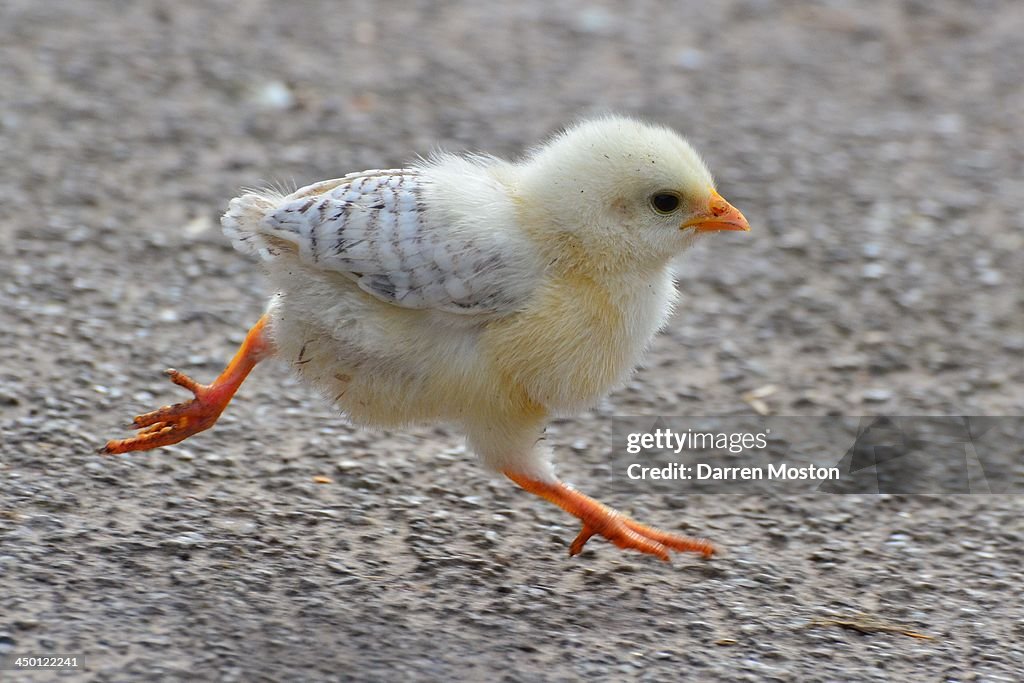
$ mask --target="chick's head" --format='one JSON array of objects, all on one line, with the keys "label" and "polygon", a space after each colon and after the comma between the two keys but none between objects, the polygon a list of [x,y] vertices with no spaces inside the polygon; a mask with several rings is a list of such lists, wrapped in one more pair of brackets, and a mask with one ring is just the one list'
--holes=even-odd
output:
[{"label": "chick's head", "polygon": [[529,213],[557,234],[551,236],[570,241],[597,264],[609,267],[642,267],[663,263],[685,249],[702,233],[721,230],[750,230],[745,218],[715,191],[713,178],[699,155],[684,138],[667,128],[616,116],[580,122],[533,151],[522,163],[521,198]]}]

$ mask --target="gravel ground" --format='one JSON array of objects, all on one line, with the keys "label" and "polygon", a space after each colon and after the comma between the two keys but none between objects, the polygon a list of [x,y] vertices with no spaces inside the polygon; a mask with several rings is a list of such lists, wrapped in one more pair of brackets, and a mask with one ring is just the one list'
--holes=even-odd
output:
[{"label": "gravel ground", "polygon": [[[609,416],[749,413],[744,395],[764,387],[761,407],[781,415],[948,414],[1023,415],[1024,144],[1021,137],[1024,6],[1020,2],[672,2],[456,3],[206,2],[5,0],[0,7],[0,258],[0,654],[79,654],[85,665],[63,679],[104,681],[539,680],[1020,680],[1024,675],[1024,609],[1019,598],[1023,527],[1018,496],[669,495],[609,487],[606,464]],[[726,552],[710,561],[679,555],[669,565],[593,541],[579,558],[566,558],[574,520],[478,468],[454,431],[428,428],[379,433],[353,429],[278,365],[260,366],[214,431],[165,450],[107,459],[94,451],[107,438],[125,435],[129,416],[183,397],[159,372],[172,365],[207,380],[216,374],[262,309],[266,290],[256,265],[232,250],[217,228],[218,215],[241,186],[305,183],[364,168],[394,166],[437,145],[513,154],[581,114],[609,110],[638,114],[683,130],[707,157],[723,194],[746,213],[754,232],[706,240],[684,260],[681,309],[632,381],[591,414],[557,422],[549,432],[567,480],[644,520],[715,539]],[[851,630],[819,620],[861,614],[926,635]],[[2,680],[53,680],[53,672],[1,672]]]}]

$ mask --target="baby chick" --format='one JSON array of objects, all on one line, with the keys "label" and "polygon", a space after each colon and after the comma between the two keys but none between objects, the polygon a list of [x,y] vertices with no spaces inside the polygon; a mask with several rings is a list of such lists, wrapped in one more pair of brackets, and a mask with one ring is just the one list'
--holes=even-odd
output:
[{"label": "baby chick", "polygon": [[103,451],[112,454],[171,445],[212,426],[254,365],[272,355],[287,361],[356,423],[384,427],[426,422],[458,424],[485,465],[581,519],[582,529],[569,548],[574,556],[595,533],[620,546],[668,559],[668,549],[713,554],[713,545],[639,524],[557,479],[548,449],[539,442],[548,418],[586,409],[625,379],[668,316],[676,300],[671,261],[703,232],[750,229],[744,217],[715,191],[711,175],[694,149],[672,130],[612,115],[578,123],[513,164],[491,156],[438,154],[404,169],[366,171],[310,185],[286,196],[270,192],[248,193],[231,201],[221,225],[237,249],[260,256],[276,293],[228,367],[212,384],[202,385],[172,369],[170,379],[194,393],[192,400],[136,417],[137,436],[107,443]]}]

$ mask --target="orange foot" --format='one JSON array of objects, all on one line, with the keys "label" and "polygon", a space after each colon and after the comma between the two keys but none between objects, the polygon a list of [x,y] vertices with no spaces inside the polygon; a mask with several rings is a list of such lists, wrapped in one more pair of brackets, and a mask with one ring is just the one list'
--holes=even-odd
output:
[{"label": "orange foot", "polygon": [[256,364],[273,353],[273,346],[265,331],[268,316],[264,315],[249,332],[245,340],[227,367],[215,381],[208,385],[202,385],[177,370],[171,369],[166,371],[172,382],[191,391],[194,396],[193,400],[164,407],[134,418],[133,426],[141,432],[128,439],[108,441],[101,453],[113,454],[152,449],[176,443],[213,426],[243,381]]},{"label": "orange foot", "polygon": [[546,499],[582,520],[583,527],[569,547],[570,556],[580,553],[588,540],[596,534],[604,537],[620,548],[631,549],[657,556],[663,560],[669,560],[668,550],[696,552],[708,558],[716,552],[715,547],[706,539],[696,539],[673,534],[641,524],[587,496],[560,481],[552,483],[537,480],[515,473],[506,471],[505,475],[524,489]]}]

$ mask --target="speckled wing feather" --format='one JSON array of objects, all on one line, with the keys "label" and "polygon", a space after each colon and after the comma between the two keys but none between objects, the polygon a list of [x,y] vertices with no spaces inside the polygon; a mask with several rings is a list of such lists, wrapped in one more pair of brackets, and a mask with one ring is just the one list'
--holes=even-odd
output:
[{"label": "speckled wing feather", "polygon": [[[265,259],[273,259],[279,254],[273,243],[280,240],[297,246],[300,258],[308,264],[352,276],[362,290],[388,303],[412,309],[435,309],[464,314],[499,313],[515,310],[521,304],[522,294],[506,284],[516,280],[510,270],[515,259],[498,235],[492,241],[452,229],[439,210],[428,207],[423,198],[426,180],[416,168],[365,171],[300,189],[270,206],[266,196],[248,195],[233,200],[224,220],[225,230],[238,246],[256,237],[256,244],[248,244]],[[251,205],[262,200],[264,207]],[[254,209],[262,216],[251,216]]]}]

